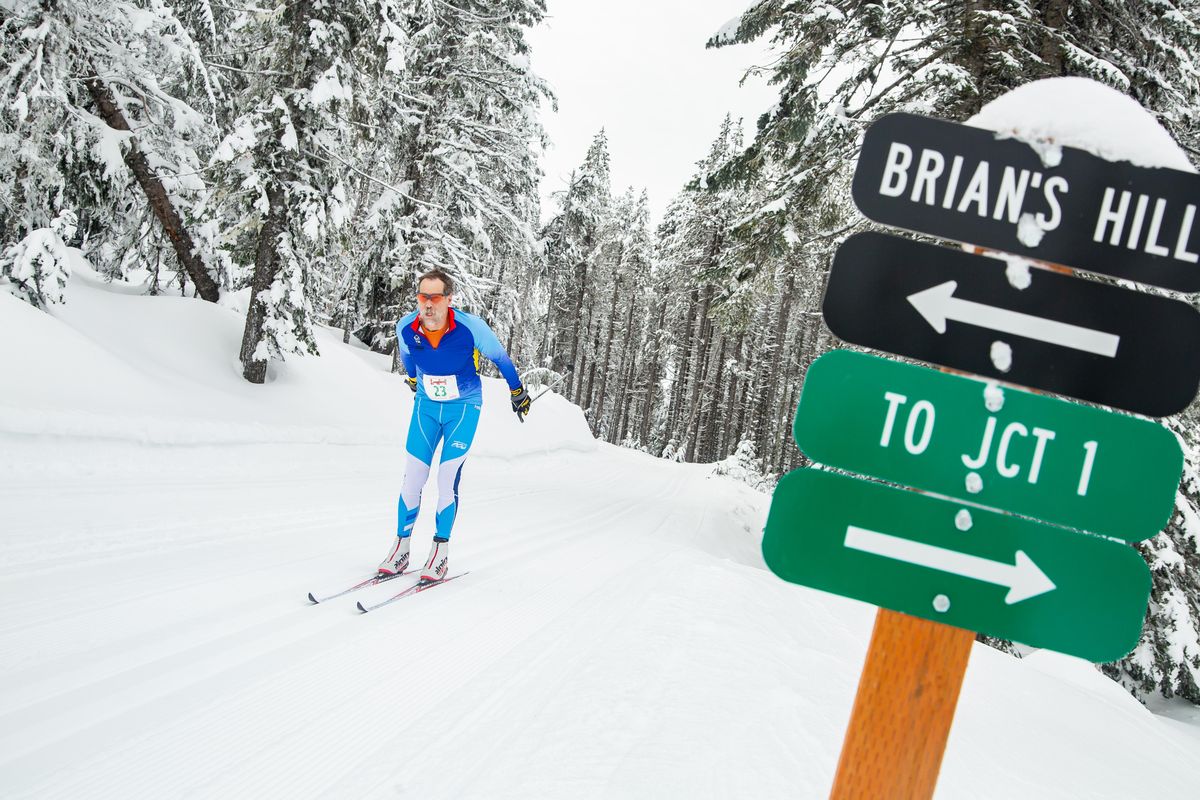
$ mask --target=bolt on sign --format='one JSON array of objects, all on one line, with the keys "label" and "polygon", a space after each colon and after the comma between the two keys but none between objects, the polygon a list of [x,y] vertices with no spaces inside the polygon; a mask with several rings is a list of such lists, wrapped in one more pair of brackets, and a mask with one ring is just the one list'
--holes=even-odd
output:
[{"label": "bolt on sign", "polygon": [[835,349],[821,356],[809,367],[795,416],[794,433],[799,449],[815,462],[969,502],[1129,541],[1143,540],[1160,532],[1172,514],[1184,456],[1176,438],[1159,424],[1012,388],[861,353]]},{"label": "bolt on sign", "polygon": [[783,579],[938,622],[1102,662],[1121,658],[1138,643],[1150,589],[1150,572],[1144,560],[1132,547],[1105,538],[1069,531],[1018,517],[809,467],[784,475],[774,494],[764,534],[763,554],[771,570]]},{"label": "bolt on sign", "polygon": [[834,258],[822,311],[829,328],[845,341],[1006,381],[1153,416],[1178,413],[1191,402],[1200,383],[1200,311],[1183,302],[1031,267],[1020,258],[1012,268],[1003,260],[875,232],[856,234],[841,244]]},{"label": "bolt on sign", "polygon": [[1003,134],[941,120],[900,113],[882,116],[867,130],[852,185],[853,201],[868,218],[891,226],[1185,292],[1200,292],[1200,175],[1164,168],[1142,168],[1127,162],[1110,162],[1077,148],[1048,145],[1033,146]]}]

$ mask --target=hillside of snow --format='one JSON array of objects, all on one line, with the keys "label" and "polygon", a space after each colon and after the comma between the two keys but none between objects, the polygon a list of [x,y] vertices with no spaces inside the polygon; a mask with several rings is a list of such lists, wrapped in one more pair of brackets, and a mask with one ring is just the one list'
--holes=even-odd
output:
[{"label": "hillside of snow", "polygon": [[[106,283],[79,262],[64,304],[44,314],[0,292],[0,796],[7,798],[813,798],[828,794],[874,617],[874,608],[782,582],[765,569],[758,547],[770,498],[700,466],[669,463],[593,441],[580,410],[553,393],[538,401],[524,426],[510,412],[503,383],[489,379],[480,433],[464,471],[450,566],[467,577],[362,616],[354,601],[383,599],[411,582],[407,577],[313,607],[305,595],[341,589],[372,573],[393,535],[411,395],[383,356],[341,342],[340,330],[319,330],[321,357],[288,360],[259,388],[242,382],[236,357],[243,321],[235,309]],[[976,644],[943,765],[939,798],[1152,798],[1200,796],[1200,724],[1149,711],[1086,662],[1042,651],[1019,660]],[[436,490],[430,486],[413,541],[416,558],[428,548]]]}]

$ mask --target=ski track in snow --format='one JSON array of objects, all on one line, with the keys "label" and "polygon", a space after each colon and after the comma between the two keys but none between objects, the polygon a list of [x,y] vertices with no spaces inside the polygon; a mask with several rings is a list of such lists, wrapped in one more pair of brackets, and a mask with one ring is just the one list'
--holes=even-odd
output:
[{"label": "ski track in snow", "polygon": [[[68,304],[46,316],[0,294],[0,338],[25,344],[0,353],[6,392],[0,415],[0,798],[423,798],[563,798],[803,798],[827,796],[873,623],[874,607],[784,583],[765,570],[759,547],[769,499],[700,465],[674,464],[593,441],[581,410],[552,393],[523,426],[510,416],[507,386],[487,377],[481,428],[463,474],[450,570],[471,575],[362,616],[354,604],[384,599],[416,582],[413,574],[313,607],[305,596],[345,588],[371,574],[394,534],[404,426],[412,401],[383,356],[340,344],[340,332],[320,330],[322,358],[289,360],[265,387],[248,388],[231,360],[243,323],[226,308],[128,294],[81,271]],[[978,644],[973,651],[938,784],[939,798],[1116,799],[1200,796],[1200,725],[1155,715],[1086,663],[1040,650],[1019,661]],[[431,537],[436,488],[427,486],[412,553],[421,564]]]},{"label": "ski track in snow", "polygon": [[[0,545],[0,782],[4,798],[510,798],[815,797],[827,794],[872,623],[873,608],[782,583],[765,571],[757,547],[767,499],[725,479],[705,479],[707,467],[665,463],[616,448],[468,462],[450,564],[469,577],[361,616],[353,603],[386,598],[416,581],[413,575],[312,607],[305,593],[343,588],[370,573],[394,530],[394,502],[402,468],[397,447],[261,445],[232,448],[126,447],[78,442],[69,458],[15,437],[3,443],[23,466],[0,483],[0,506],[11,511]],[[1040,652],[1021,661],[976,646],[939,782],[939,798],[1047,797],[1127,798],[1193,795],[1200,769],[1200,735],[1150,714],[1115,685],[1078,661]],[[413,546],[418,560],[428,546],[435,491],[430,484]],[[1146,770],[1131,770],[1114,752],[1137,758]]]},{"label": "ski track in snow", "polygon": [[[757,547],[768,499],[726,479],[706,479],[707,467],[665,463],[619,448],[467,462],[450,566],[470,576],[362,616],[353,603],[385,598],[416,581],[413,575],[312,607],[305,592],[341,589],[369,574],[392,536],[401,465],[398,447],[266,445],[193,448],[74,443],[68,457],[42,442],[14,437],[2,441],[13,460],[1,466],[0,505],[8,511],[0,552],[0,782],[4,798],[508,798],[815,797],[827,794],[871,626],[872,608],[782,583],[764,570]],[[1039,653],[1021,661],[976,646],[939,783],[939,797],[1060,797],[1088,771],[1081,797],[1137,798],[1152,771],[1155,796],[1192,796],[1200,773],[1200,736],[1150,714],[1106,678],[1072,659]],[[429,545],[436,492],[431,482],[413,546],[419,560]],[[1129,770],[1116,751],[1145,762],[1146,770]]]},{"label": "ski track in snow", "polygon": [[[138,479],[136,490],[120,479],[76,486],[30,480],[5,486],[0,503],[32,510],[1,545],[0,599],[6,610],[0,625],[0,664],[11,691],[0,693],[0,772],[9,797],[128,797],[133,774],[141,796],[354,796],[394,790],[395,752],[444,760],[472,717],[462,706],[462,694],[487,697],[492,667],[513,658],[558,669],[540,646],[524,651],[555,625],[565,635],[549,637],[575,662],[580,654],[570,643],[581,635],[601,646],[594,634],[632,616],[683,547],[676,537],[655,537],[662,527],[702,528],[706,505],[684,491],[684,469],[641,471],[632,483],[625,456],[579,479],[568,456],[525,461],[543,466],[523,481],[542,488],[489,487],[504,472],[473,464],[466,475],[451,565],[472,576],[357,619],[354,600],[386,597],[402,588],[405,578],[316,607],[307,606],[304,591],[350,581],[371,570],[394,527],[395,474],[364,490],[348,478],[268,479],[247,485],[234,478],[202,475],[184,480],[167,470]],[[472,792],[460,776],[444,797]],[[331,766],[319,778],[295,764]],[[428,542],[428,530],[413,543],[416,558]],[[379,457],[386,473],[396,453]],[[420,780],[406,787],[425,794]]]}]

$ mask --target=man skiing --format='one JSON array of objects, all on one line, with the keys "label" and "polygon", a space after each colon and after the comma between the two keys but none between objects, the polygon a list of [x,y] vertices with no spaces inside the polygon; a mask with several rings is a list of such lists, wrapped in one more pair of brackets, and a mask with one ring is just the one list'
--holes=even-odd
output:
[{"label": "man skiing", "polygon": [[532,405],[510,358],[491,329],[481,318],[452,308],[454,282],[444,271],[432,269],[418,280],[417,309],[397,321],[397,344],[407,374],[406,383],[416,395],[406,444],[407,460],[398,507],[397,538],[378,569],[380,575],[402,573],[409,565],[410,539],[419,509],[422,491],[430,473],[435,450],[442,445],[437,481],[439,495],[432,548],[419,579],[423,582],[443,580],[447,574],[449,540],[458,507],[458,490],[462,467],[473,440],[482,408],[482,384],[479,375],[480,354],[487,357],[497,366],[510,388],[512,408],[522,421]]}]

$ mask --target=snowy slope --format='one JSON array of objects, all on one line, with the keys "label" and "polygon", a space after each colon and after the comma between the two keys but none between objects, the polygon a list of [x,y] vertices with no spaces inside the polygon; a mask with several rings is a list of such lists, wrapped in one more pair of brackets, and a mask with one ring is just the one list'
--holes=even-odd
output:
[{"label": "snowy slope", "polygon": [[[464,473],[451,566],[469,577],[361,617],[353,600],[383,598],[408,578],[315,607],[305,601],[308,590],[335,590],[373,570],[392,534],[410,397],[383,357],[341,343],[336,331],[321,333],[322,358],[290,361],[264,388],[241,383],[234,357],[242,321],[231,309],[106,286],[84,270],[52,317],[0,295],[0,671],[0,795],[9,798],[321,797],[524,798],[820,797],[828,793],[875,609],[784,583],[765,570],[757,546],[769,499],[698,466],[667,463],[592,441],[579,411],[555,395],[540,399],[523,427],[509,413],[502,384],[490,380],[479,444]],[[978,645],[973,654],[938,788],[943,798],[1154,798],[1200,796],[1200,727],[1152,714],[1087,664],[1043,651],[1019,661]],[[432,535],[431,513],[417,524],[418,557]]]},{"label": "snowy slope", "polygon": [[[141,297],[134,286],[109,283],[95,273],[77,256],[67,304],[53,307],[51,317],[0,291],[0,376],[20,392],[0,394],[0,432],[130,440],[159,444],[195,444],[275,442],[347,444],[403,442],[412,399],[408,389],[390,373],[390,359],[371,352],[355,340],[344,347],[340,330],[317,329],[317,340],[324,357],[272,364],[265,386],[253,386],[239,379],[241,368],[237,358],[245,317],[239,310],[172,296]],[[512,456],[565,446],[591,452],[596,447],[580,411],[554,395],[539,401],[539,413],[525,431],[498,398],[486,405],[475,454]],[[489,397],[507,397],[501,384],[492,382]]]}]

